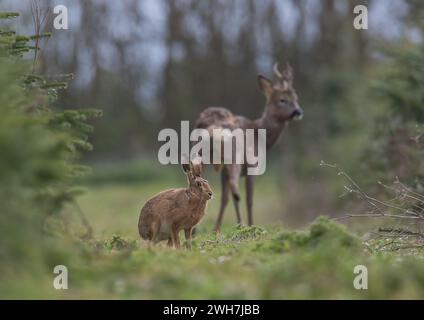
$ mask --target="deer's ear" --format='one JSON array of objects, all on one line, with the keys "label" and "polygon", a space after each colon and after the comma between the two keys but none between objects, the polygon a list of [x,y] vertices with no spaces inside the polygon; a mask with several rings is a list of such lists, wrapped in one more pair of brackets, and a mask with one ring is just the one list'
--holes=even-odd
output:
[{"label": "deer's ear", "polygon": [[260,90],[265,94],[267,101],[270,99],[273,89],[272,88],[272,83],[269,79],[262,75],[258,75],[258,82]]}]

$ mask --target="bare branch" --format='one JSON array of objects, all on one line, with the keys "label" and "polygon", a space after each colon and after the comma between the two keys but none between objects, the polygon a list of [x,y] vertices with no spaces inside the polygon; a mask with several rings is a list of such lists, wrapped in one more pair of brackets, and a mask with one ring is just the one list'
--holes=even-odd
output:
[{"label": "bare branch", "polygon": [[35,73],[35,70],[38,58],[38,54],[40,49],[40,38],[43,30],[48,19],[47,19],[50,13],[50,8],[46,9],[43,11],[40,7],[39,0],[32,0],[31,9],[34,31],[35,38],[34,53],[32,69],[32,73]]},{"label": "bare branch", "polygon": [[[393,186],[390,186],[378,181],[378,184],[387,190],[394,193],[394,197],[389,200],[383,201],[367,194],[352,177],[336,164],[329,164],[321,161],[320,165],[334,169],[338,171],[337,175],[342,176],[350,183],[350,186],[344,186],[344,189],[349,193],[357,194],[360,199],[365,200],[370,210],[365,214],[349,214],[335,219],[343,219],[355,217],[374,217],[379,218],[383,217],[424,220],[424,196],[415,192],[400,182],[398,177]],[[396,214],[383,211],[386,209],[392,209],[400,213]]]}]

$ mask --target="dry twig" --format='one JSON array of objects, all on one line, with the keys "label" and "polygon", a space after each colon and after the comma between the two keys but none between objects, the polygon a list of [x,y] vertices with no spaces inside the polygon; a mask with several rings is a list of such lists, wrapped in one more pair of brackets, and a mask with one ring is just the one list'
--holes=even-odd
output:
[{"label": "dry twig", "polygon": [[379,218],[383,217],[388,218],[394,218],[418,220],[424,220],[424,196],[414,191],[401,182],[398,178],[394,181],[393,186],[391,186],[378,182],[379,184],[394,195],[390,201],[384,201],[368,195],[342,168],[335,164],[328,164],[321,160],[321,166],[329,167],[337,170],[339,176],[343,176],[350,184],[344,186],[345,190],[356,195],[367,203],[369,210],[367,214],[347,214],[341,217],[333,218],[337,220],[356,217],[366,217]]}]

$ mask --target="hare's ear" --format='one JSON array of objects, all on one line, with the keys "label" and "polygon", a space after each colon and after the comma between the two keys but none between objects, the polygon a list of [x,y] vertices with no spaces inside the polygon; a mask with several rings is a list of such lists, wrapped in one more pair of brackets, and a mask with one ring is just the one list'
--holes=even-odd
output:
[{"label": "hare's ear", "polygon": [[187,155],[185,154],[184,153],[181,157],[181,163],[183,171],[188,175],[191,171],[191,164]]},{"label": "hare's ear", "polygon": [[187,174],[189,174],[191,171],[191,165],[189,164],[184,164],[183,162],[182,167],[183,171]]},{"label": "hare's ear", "polygon": [[194,176],[201,177],[202,173],[202,166],[201,157],[197,156],[190,161],[191,170]]}]

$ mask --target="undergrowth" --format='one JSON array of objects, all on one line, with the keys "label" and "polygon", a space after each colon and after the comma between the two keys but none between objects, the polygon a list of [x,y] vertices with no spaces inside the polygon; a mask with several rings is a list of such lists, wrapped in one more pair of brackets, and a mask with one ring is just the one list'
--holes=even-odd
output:
[{"label": "undergrowth", "polygon": [[[386,299],[399,298],[420,299],[424,297],[424,262],[421,255],[410,256],[399,250],[386,255],[370,249],[369,240],[365,240],[347,231],[345,227],[325,217],[320,217],[305,231],[287,231],[279,227],[271,228],[236,226],[219,235],[210,232],[196,234],[192,250],[183,247],[180,251],[168,248],[165,242],[155,246],[148,246],[143,242],[116,234],[109,238],[90,241],[81,241],[76,245],[80,253],[65,257],[56,255],[50,258],[52,264],[66,263],[69,271],[69,290],[56,290],[47,286],[41,291],[34,291],[37,297],[72,298],[186,299],[370,299]],[[352,283],[357,274],[353,272],[356,265],[365,265],[368,269],[368,290],[356,290]],[[13,290],[9,290],[9,297],[13,297]]]}]

